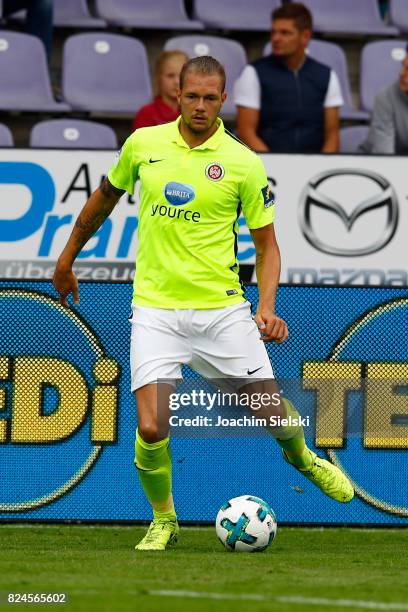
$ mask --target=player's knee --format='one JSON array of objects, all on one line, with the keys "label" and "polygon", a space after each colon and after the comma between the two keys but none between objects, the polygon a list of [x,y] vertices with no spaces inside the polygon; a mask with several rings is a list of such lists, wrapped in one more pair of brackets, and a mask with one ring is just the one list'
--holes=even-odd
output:
[{"label": "player's knee", "polygon": [[149,443],[154,443],[160,441],[163,437],[156,422],[152,420],[147,421],[138,423],[138,432],[144,442]]}]

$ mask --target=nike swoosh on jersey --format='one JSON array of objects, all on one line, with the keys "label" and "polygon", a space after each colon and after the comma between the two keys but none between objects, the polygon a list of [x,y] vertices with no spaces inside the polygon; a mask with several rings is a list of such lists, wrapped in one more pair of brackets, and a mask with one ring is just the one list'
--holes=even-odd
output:
[{"label": "nike swoosh on jersey", "polygon": [[251,371],[248,368],[247,372],[247,375],[251,375],[263,368],[265,366],[260,366],[260,367],[256,369]]},{"label": "nike swoosh on jersey", "polygon": [[162,159],[154,159],[150,158],[149,161],[149,163],[154,163],[159,162],[164,160]]}]

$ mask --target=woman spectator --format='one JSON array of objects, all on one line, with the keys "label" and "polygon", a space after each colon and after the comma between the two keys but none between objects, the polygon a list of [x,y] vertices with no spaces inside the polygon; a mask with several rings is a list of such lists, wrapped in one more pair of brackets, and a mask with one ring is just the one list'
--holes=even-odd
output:
[{"label": "woman spectator", "polygon": [[176,94],[179,87],[179,77],[183,64],[188,60],[188,56],[182,51],[175,50],[171,51],[165,51],[160,54],[157,60],[155,70],[155,87],[157,94],[152,103],[144,106],[139,110],[134,119],[132,126],[133,130],[142,127],[153,126],[173,121],[180,115]]}]

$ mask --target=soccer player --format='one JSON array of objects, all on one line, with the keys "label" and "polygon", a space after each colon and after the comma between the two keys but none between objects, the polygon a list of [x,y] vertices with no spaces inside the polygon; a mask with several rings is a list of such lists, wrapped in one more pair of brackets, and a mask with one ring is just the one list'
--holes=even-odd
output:
[{"label": "soccer player", "polygon": [[[66,296],[72,292],[75,302],[79,302],[78,285],[71,268],[80,250],[108,216],[124,192],[133,193],[136,178],[141,180],[141,199],[139,223],[139,243],[134,286],[131,349],[131,379],[137,402],[138,420],[135,448],[135,463],[143,489],[153,509],[153,520],[146,535],[137,546],[136,550],[162,550],[177,540],[179,530],[172,496],[171,465],[168,432],[169,395],[174,389],[170,381],[181,378],[181,364],[188,364],[208,379],[228,378],[247,392],[260,383],[251,383],[255,375],[272,398],[277,389],[271,365],[264,345],[265,341],[284,342],[288,336],[287,324],[275,314],[274,305],[280,270],[280,256],[273,225],[274,209],[265,171],[260,158],[227,131],[218,115],[226,98],[224,69],[214,58],[206,56],[189,60],[182,69],[178,94],[181,116],[175,122],[137,130],[127,140],[103,184],[93,193],[81,212],[70,237],[57,263],[54,280],[62,304],[67,307]],[[336,467],[307,448],[302,426],[276,427],[272,432],[282,448],[284,458],[328,495],[342,503],[353,498],[353,488],[344,474]],[[237,255],[237,220],[242,208],[255,245],[259,300],[254,320],[239,281]],[[282,417],[299,415],[291,403],[284,399],[268,408],[270,414]]]}]

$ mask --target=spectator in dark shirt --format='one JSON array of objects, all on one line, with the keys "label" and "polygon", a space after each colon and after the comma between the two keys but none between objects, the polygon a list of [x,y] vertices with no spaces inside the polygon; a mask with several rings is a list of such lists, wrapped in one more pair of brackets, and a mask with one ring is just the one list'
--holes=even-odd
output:
[{"label": "spectator in dark shirt", "polygon": [[234,99],[238,108],[237,125],[239,137],[254,150],[261,151],[298,153],[309,152],[337,152],[339,145],[339,108],[343,103],[339,82],[336,73],[327,66],[307,56],[306,50],[312,34],[312,17],[309,10],[303,4],[293,3],[281,6],[272,13],[272,30],[271,34],[272,54],[246,66],[234,87]]},{"label": "spectator in dark shirt", "polygon": [[7,17],[18,11],[25,9],[27,10],[26,14],[25,25],[27,33],[34,35],[41,39],[44,44],[48,59],[50,63],[52,48],[53,26],[53,0],[3,0],[3,17]]},{"label": "spectator in dark shirt", "polygon": [[157,91],[157,95],[152,103],[144,106],[139,110],[134,119],[132,127],[134,131],[136,128],[152,126],[174,121],[180,114],[177,98],[177,91],[179,87],[179,78],[182,66],[188,61],[188,56],[182,51],[175,50],[162,52],[158,58],[155,71],[155,87]]}]

